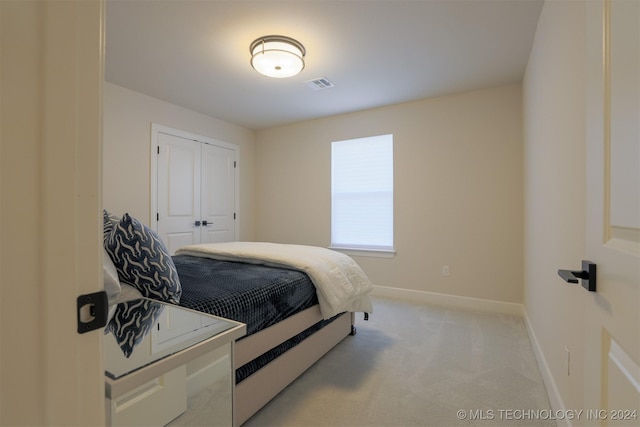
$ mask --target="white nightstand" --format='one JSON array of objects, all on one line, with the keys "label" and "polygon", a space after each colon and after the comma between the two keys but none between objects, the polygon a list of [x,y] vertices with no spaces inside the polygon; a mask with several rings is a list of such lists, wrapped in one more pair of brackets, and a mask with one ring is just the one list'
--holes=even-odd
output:
[{"label": "white nightstand", "polygon": [[233,426],[233,392],[235,380],[232,354],[235,340],[247,332],[244,324],[153,300],[140,299],[126,302],[110,307],[110,318],[104,339],[107,425],[196,425],[201,424],[227,426]]}]

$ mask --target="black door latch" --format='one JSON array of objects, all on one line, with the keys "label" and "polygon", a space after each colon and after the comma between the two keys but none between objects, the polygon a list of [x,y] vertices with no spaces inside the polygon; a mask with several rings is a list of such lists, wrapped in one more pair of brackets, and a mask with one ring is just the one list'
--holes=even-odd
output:
[{"label": "black door latch", "polygon": [[95,293],[77,296],[77,332],[81,334],[106,326],[108,311],[108,299],[105,291],[101,291]]}]

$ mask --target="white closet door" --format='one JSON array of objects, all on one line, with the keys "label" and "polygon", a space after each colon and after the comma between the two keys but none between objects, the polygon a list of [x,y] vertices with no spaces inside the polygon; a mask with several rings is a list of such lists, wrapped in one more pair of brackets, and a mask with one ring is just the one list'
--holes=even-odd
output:
[{"label": "white closet door", "polygon": [[236,184],[238,147],[235,145],[154,124],[152,128],[152,155],[156,157],[156,162],[152,162],[152,224],[168,248],[172,256],[179,247],[192,244],[233,241],[238,238],[235,225],[237,194]]},{"label": "white closet door", "polygon": [[231,241],[235,240],[235,222],[234,218],[235,212],[235,151],[214,145],[202,144],[201,217],[203,224],[201,234],[201,243],[215,243]]},{"label": "white closet door", "polygon": [[192,140],[164,133],[158,133],[157,172],[157,213],[159,218],[157,230],[172,255],[180,246],[201,243],[200,234],[201,227],[195,225],[196,221],[200,221],[201,167],[201,143]]}]

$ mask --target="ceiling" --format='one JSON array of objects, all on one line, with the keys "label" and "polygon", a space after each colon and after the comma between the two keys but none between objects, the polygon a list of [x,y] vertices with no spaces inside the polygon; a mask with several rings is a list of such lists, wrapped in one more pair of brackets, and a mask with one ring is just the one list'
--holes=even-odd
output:
[{"label": "ceiling", "polygon": [[[300,121],[448,94],[521,82],[531,48],[543,0],[342,0],[253,1],[232,0],[106,0],[106,81],[254,130]],[[305,69],[297,76],[287,79],[272,79],[258,74],[250,66],[249,44],[256,38],[271,34],[285,35],[299,40],[307,50]],[[329,79],[336,87],[314,91],[303,82],[321,77]]]}]

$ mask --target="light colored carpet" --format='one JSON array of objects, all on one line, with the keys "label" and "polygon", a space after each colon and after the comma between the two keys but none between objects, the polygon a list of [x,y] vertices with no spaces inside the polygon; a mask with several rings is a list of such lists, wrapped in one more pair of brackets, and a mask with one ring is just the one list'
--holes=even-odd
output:
[{"label": "light colored carpet", "polygon": [[[346,338],[248,421],[244,426],[471,426],[531,426],[556,425],[554,420],[544,419],[551,409],[522,318],[515,316],[476,312],[378,298],[374,298],[374,312],[366,323],[361,314],[357,314],[357,334]],[[464,411],[465,420],[459,418],[459,411]]]}]

